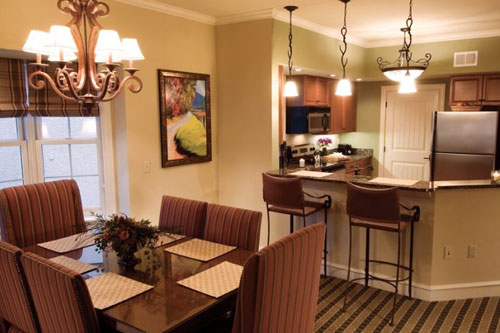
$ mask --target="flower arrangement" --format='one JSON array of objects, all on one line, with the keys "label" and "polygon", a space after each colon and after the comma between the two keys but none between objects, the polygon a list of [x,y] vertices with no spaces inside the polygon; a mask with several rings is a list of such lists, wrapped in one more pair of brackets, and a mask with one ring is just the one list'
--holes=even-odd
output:
[{"label": "flower arrangement", "polygon": [[318,141],[317,141],[320,148],[320,149],[327,148],[329,144],[332,144],[332,142],[331,138],[325,137],[321,137],[323,138],[319,138]]},{"label": "flower arrangement", "polygon": [[[100,230],[102,232],[95,240],[98,251],[103,251],[107,252],[111,250],[115,251],[119,258],[119,264],[127,266],[134,266],[140,261],[133,255],[142,248],[153,250],[163,232],[159,228],[152,226],[150,221],[142,219],[138,221],[125,215],[120,215],[114,214],[107,217],[102,215],[96,214],[96,222],[92,228]],[[155,251],[149,251],[152,253]]]}]

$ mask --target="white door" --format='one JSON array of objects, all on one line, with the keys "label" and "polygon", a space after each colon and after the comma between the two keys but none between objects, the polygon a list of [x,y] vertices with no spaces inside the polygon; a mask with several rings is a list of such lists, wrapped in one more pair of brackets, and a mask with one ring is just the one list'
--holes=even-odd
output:
[{"label": "white door", "polygon": [[420,180],[429,180],[430,171],[429,158],[431,148],[432,130],[432,115],[434,111],[444,110],[444,97],[445,85],[421,85],[417,87],[418,92],[414,94],[401,94],[397,92],[398,87],[383,87],[382,91],[381,142],[382,165],[379,171],[380,176],[385,177]]}]

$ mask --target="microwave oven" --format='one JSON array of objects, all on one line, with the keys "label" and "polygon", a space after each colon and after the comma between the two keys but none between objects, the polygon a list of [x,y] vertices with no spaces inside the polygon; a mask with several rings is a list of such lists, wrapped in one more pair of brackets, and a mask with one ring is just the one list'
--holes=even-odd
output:
[{"label": "microwave oven", "polygon": [[286,133],[288,134],[327,133],[330,129],[330,107],[325,107],[300,106],[296,107],[286,107]]}]

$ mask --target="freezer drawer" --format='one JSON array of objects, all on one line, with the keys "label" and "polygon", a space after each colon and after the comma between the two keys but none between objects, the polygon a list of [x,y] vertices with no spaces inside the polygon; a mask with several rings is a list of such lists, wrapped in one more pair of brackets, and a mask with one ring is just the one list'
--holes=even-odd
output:
[{"label": "freezer drawer", "polygon": [[497,136],[498,112],[436,112],[436,125],[435,142],[434,147],[436,152],[472,154],[496,154]]},{"label": "freezer drawer", "polygon": [[444,153],[436,153],[434,156],[433,166],[434,164],[434,181],[447,180],[469,180],[490,179],[491,174],[491,170],[493,170],[495,165],[495,156],[493,155],[456,154]]}]

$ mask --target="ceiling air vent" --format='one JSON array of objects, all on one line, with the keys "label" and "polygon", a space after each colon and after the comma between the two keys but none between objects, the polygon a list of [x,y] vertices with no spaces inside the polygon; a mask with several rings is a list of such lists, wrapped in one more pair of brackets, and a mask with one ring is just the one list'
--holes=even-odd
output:
[{"label": "ceiling air vent", "polygon": [[465,52],[458,52],[454,53],[454,67],[460,67],[477,66],[478,56],[478,51],[469,51]]}]

